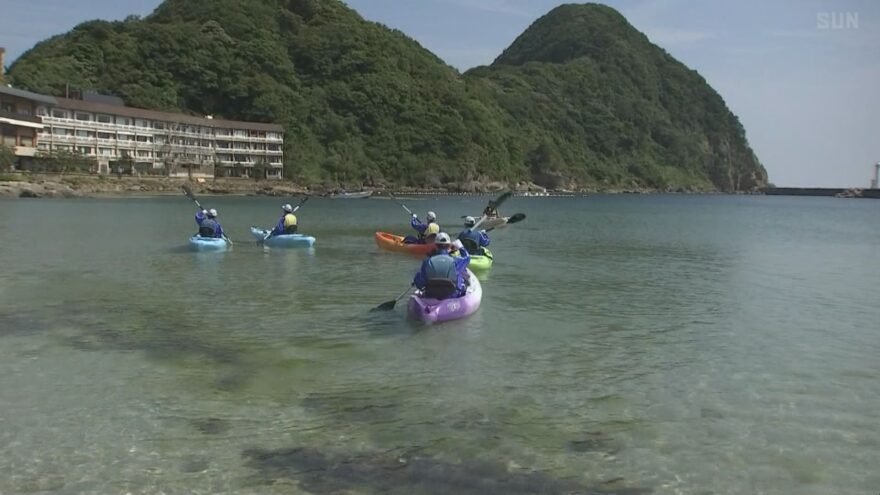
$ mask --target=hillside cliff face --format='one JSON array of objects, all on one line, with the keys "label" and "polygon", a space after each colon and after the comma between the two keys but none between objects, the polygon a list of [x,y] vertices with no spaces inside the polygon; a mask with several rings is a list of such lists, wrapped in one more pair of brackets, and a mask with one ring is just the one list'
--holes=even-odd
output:
[{"label": "hillside cliff face", "polygon": [[59,95],[66,85],[117,94],[131,106],[281,123],[286,127],[285,156],[287,175],[300,181],[391,182],[408,185],[435,186],[483,180],[531,180],[550,187],[634,187],[747,190],[765,185],[766,174],[749,147],[740,123],[703,79],[647,40],[613,9],[597,5],[562,5],[538,20],[490,65],[461,74],[402,33],[365,20],[337,0],[166,0],[151,16],[116,22],[92,21],[36,45],[13,64],[9,76],[14,86]]}]

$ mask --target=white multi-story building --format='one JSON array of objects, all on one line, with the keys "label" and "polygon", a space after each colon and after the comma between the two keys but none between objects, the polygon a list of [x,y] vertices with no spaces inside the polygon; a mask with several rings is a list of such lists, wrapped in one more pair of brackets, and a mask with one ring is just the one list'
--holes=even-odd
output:
[{"label": "white multi-story building", "polygon": [[[115,172],[113,164],[131,163],[139,173],[179,176],[227,176],[250,177],[259,164],[269,178],[281,178],[283,174],[283,129],[280,125],[226,120],[147,110],[124,106],[118,98],[92,96],[84,100],[37,95],[41,97],[30,101],[33,115],[41,120],[42,127],[36,133],[36,153],[65,150],[96,158],[99,173]],[[16,91],[15,96],[21,99],[24,92]],[[0,94],[11,89],[0,87]]]}]

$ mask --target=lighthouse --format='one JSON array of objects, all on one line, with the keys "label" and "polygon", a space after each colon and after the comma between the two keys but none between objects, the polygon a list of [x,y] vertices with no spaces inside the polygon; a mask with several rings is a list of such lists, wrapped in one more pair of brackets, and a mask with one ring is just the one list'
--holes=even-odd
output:
[{"label": "lighthouse", "polygon": [[880,188],[880,162],[876,162],[875,167],[874,176],[871,182],[871,187],[872,189],[876,189]]}]

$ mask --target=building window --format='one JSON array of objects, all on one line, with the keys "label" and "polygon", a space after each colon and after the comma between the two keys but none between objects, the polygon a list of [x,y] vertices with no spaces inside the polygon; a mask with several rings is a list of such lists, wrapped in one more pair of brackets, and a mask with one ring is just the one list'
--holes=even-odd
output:
[{"label": "building window", "polygon": [[76,132],[76,136],[79,137],[90,138],[94,138],[95,136],[95,132],[82,130],[77,130]]},{"label": "building window", "polygon": [[116,124],[121,125],[130,126],[131,124],[131,119],[124,117],[117,117],[116,120]]},{"label": "building window", "polygon": [[110,148],[99,148],[99,154],[102,156],[113,156],[113,150]]},{"label": "building window", "polygon": [[93,148],[89,147],[79,146],[81,147],[77,147],[77,151],[82,154],[87,155],[93,154],[92,153],[92,149]]},{"label": "building window", "polygon": [[112,123],[112,117],[108,115],[97,115],[96,119],[98,122],[105,123]]},{"label": "building window", "polygon": [[63,118],[61,119],[67,118],[67,112],[63,110],[55,109],[53,109],[52,114],[53,117],[58,118]]},{"label": "building window", "polygon": [[153,122],[153,128],[156,129],[165,129],[165,123],[163,122]]},{"label": "building window", "polygon": [[91,115],[87,113],[83,113],[77,112],[75,115],[76,120],[83,121],[91,121]]},{"label": "building window", "polygon": [[106,132],[98,132],[96,136],[100,139],[115,139],[115,138],[114,134]]},{"label": "building window", "polygon": [[12,103],[10,102],[4,102],[0,103],[0,109],[11,113],[14,112],[14,107]]}]

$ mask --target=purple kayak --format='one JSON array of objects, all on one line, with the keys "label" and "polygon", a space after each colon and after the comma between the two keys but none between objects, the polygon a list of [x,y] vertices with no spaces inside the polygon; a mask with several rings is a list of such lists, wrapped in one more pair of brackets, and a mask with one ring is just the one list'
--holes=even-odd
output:
[{"label": "purple kayak", "polygon": [[440,299],[425,297],[422,291],[417,291],[410,298],[408,307],[409,313],[413,318],[428,324],[438,322],[448,321],[465,317],[473,313],[479,308],[482,297],[482,290],[479,280],[468,268],[468,287],[465,295],[456,298]]}]

